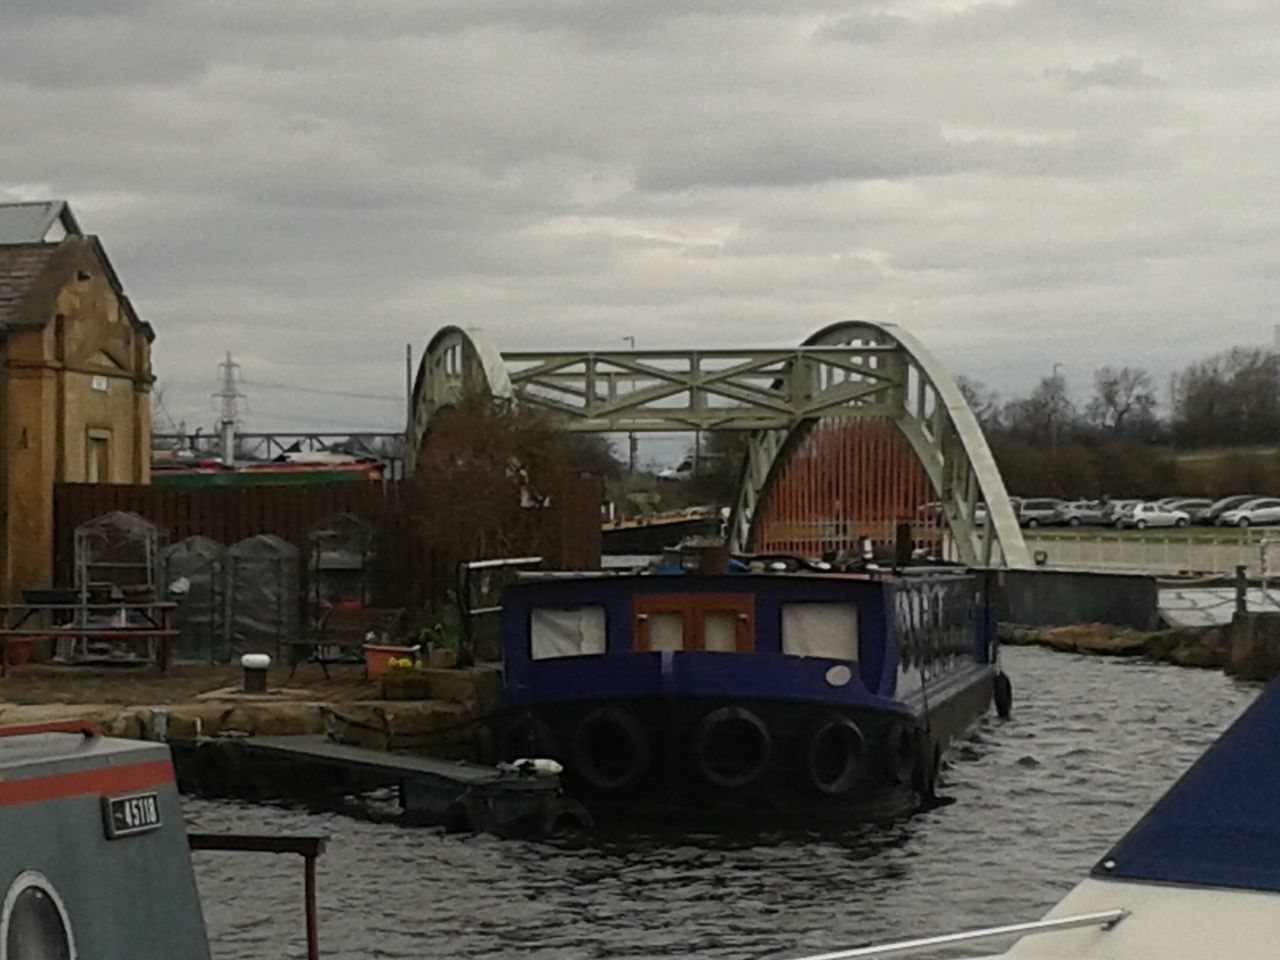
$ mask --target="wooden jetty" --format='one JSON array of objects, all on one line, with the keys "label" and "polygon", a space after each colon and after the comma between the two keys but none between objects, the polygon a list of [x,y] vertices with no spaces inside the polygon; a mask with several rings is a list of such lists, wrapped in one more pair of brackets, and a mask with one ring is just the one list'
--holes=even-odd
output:
[{"label": "wooden jetty", "polygon": [[[398,791],[398,818],[413,824],[444,826],[447,830],[486,832],[505,837],[552,835],[591,827],[593,821],[584,806],[563,796],[559,777],[424,756],[393,753],[338,743],[322,735],[295,735],[170,741],[183,790],[203,795],[257,800],[281,798],[352,808],[354,798],[392,788]],[[369,807],[370,815],[387,816]]]}]

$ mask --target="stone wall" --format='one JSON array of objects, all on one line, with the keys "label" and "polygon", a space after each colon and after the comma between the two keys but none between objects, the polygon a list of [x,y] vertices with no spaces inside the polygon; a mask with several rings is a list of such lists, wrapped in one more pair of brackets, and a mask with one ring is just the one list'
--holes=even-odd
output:
[{"label": "stone wall", "polygon": [[1058,627],[1047,627],[1002,623],[999,630],[1001,642],[1017,645],[1039,645],[1063,652],[1108,656],[1133,656],[1188,667],[1223,669],[1227,674],[1242,680],[1267,681],[1280,675],[1280,613],[1247,613],[1236,615],[1229,625],[1147,631],[1098,623]]}]

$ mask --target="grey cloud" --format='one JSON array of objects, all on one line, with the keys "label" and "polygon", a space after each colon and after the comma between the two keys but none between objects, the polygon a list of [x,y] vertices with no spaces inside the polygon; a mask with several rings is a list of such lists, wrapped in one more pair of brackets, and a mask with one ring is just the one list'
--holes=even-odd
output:
[{"label": "grey cloud", "polygon": [[1164,85],[1164,81],[1145,70],[1142,59],[1137,57],[1123,57],[1114,59],[1096,62],[1085,68],[1061,67],[1048,71],[1046,75],[1061,78],[1068,90],[1082,90],[1092,88],[1131,89]]},{"label": "grey cloud", "polygon": [[[1031,0],[951,9],[914,2],[672,0],[611,4],[590,0],[448,0],[354,4],[344,0],[46,4],[15,0],[0,41],[0,196],[69,196],[86,228],[101,234],[141,314],[157,327],[157,369],[175,410],[206,410],[216,358],[230,348],[264,381],[325,382],[371,394],[400,390],[404,343],[422,344],[445,321],[487,327],[502,347],[591,347],[634,336],[643,344],[794,343],[830,320],[857,314],[907,324],[954,369],[971,371],[1013,391],[1050,363],[1136,362],[1170,367],[1269,327],[1275,288],[1264,267],[1280,253],[1280,217],[1269,208],[1275,136],[1252,115],[1280,79],[1269,45],[1280,13],[1257,6]],[[356,410],[262,393],[249,417],[379,417],[394,427],[395,406]],[[1177,80],[1130,96],[1069,89],[1069,68],[1091,83],[1129,84],[1148,74]]]},{"label": "grey cloud", "polygon": [[953,171],[956,161],[937,127],[909,122],[858,122],[832,118],[824,123],[788,122],[765,128],[746,121],[724,131],[707,130],[704,135],[691,134],[682,142],[662,145],[664,149],[642,162],[637,173],[637,186],[652,190],[680,190],[711,186],[743,186],[776,187],[806,185],[832,180],[898,179],[913,176],[932,176]]}]

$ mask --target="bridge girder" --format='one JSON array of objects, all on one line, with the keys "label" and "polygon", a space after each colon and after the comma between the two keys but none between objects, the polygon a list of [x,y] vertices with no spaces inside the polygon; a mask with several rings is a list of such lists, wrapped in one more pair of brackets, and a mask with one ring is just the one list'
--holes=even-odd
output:
[{"label": "bridge girder", "polygon": [[[830,325],[793,349],[640,350],[589,352],[499,351],[482,333],[451,326],[439,330],[423,354],[414,388],[411,456],[416,455],[432,414],[474,390],[535,405],[563,416],[566,430],[581,432],[660,432],[733,429],[751,431],[741,484],[730,523],[730,547],[742,551],[750,542],[759,507],[785,454],[821,419],[882,417],[892,419],[925,469],[941,503],[961,561],[977,566],[1029,566],[1026,547],[994,460],[970,408],[944,367],[912,336],[895,325],[850,321]],[[986,503],[987,524],[976,523],[977,503]]]}]

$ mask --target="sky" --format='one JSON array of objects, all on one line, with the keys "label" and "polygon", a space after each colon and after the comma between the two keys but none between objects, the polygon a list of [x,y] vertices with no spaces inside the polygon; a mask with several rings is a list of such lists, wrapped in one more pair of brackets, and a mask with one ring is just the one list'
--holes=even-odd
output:
[{"label": "sky", "polygon": [[5,0],[0,15],[0,199],[68,198],[86,232],[99,234],[140,315],[156,329],[154,367],[166,414],[189,425],[212,422],[218,363],[229,350],[241,367],[247,429],[401,428],[407,343],[418,353],[442,324],[482,328],[503,349],[618,349],[629,336],[641,347],[792,345],[833,320],[863,318],[900,324],[922,339],[951,371],[982,379],[1008,397],[1026,392],[1057,363],[1080,399],[1101,364],[1146,366],[1162,383],[1168,372],[1235,344],[1271,344],[1280,264],[1280,4],[1263,0],[957,0],[271,0]]}]

